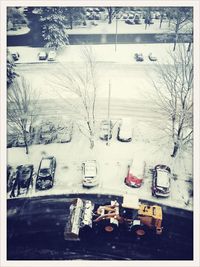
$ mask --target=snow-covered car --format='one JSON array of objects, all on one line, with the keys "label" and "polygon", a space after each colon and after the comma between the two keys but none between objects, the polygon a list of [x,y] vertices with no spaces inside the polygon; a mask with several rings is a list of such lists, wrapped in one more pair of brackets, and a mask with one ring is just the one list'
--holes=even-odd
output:
[{"label": "snow-covered car", "polygon": [[98,185],[99,183],[98,177],[97,174],[97,164],[96,160],[88,160],[82,163],[83,186],[86,187],[93,187]]},{"label": "snow-covered car", "polygon": [[42,158],[40,163],[37,175],[36,182],[36,190],[45,190],[53,187],[54,183],[54,179],[56,166],[56,160],[54,156],[48,156],[50,157],[46,157]]},{"label": "snow-covered car", "polygon": [[134,19],[131,19],[129,18],[125,20],[125,23],[130,25],[134,25],[135,24]]},{"label": "snow-covered car", "polygon": [[57,137],[56,128],[52,121],[46,121],[48,122],[43,122],[43,123],[40,129],[40,143],[48,144],[54,141]]},{"label": "snow-covered car", "polygon": [[112,128],[113,126],[111,120],[110,121],[108,120],[102,120],[100,126],[100,132],[99,136],[101,140],[108,140],[112,138]]},{"label": "snow-covered car", "polygon": [[135,60],[140,62],[144,61],[143,54],[141,53],[135,53]]},{"label": "snow-covered car", "polygon": [[48,61],[55,61],[56,57],[56,51],[52,50],[50,52],[49,50],[48,57]]},{"label": "snow-covered car", "polygon": [[124,13],[122,16],[123,19],[127,19],[128,18],[128,14]]},{"label": "snow-covered car", "polygon": [[148,56],[148,57],[150,61],[157,61],[157,57],[155,57],[151,52]]},{"label": "snow-covered car", "polygon": [[33,177],[33,172],[34,168],[32,164],[27,164],[25,165],[21,165],[17,166],[16,171],[16,178],[11,192],[10,197],[15,197],[21,195],[27,194],[28,193],[31,186],[33,186],[33,180],[32,175]]},{"label": "snow-covered car", "polygon": [[134,14],[130,13],[129,12],[128,18],[130,19],[134,19]]},{"label": "snow-covered car", "polygon": [[149,24],[154,24],[154,20],[151,18],[150,17]]},{"label": "snow-covered car", "polygon": [[152,188],[152,194],[153,196],[168,197],[170,193],[170,180],[171,172],[170,168],[166,165],[164,165],[158,164],[160,165],[156,165],[153,171]]},{"label": "snow-covered car", "polygon": [[57,131],[57,141],[61,143],[66,143],[71,141],[72,140],[73,124],[70,123],[69,125],[63,127],[59,127]]},{"label": "snow-covered car", "polygon": [[134,20],[134,22],[137,26],[138,25],[142,24],[142,20],[138,17],[137,16]]},{"label": "snow-covered car", "polygon": [[145,176],[146,168],[146,162],[144,161],[137,162],[133,160],[131,164],[129,165],[128,166],[128,171],[127,176],[126,176],[124,181],[126,185],[131,187],[138,188],[142,186],[143,180]]},{"label": "snow-covered car", "polygon": [[14,61],[18,61],[20,57],[19,53],[16,51],[17,52],[13,52],[15,51],[11,52],[12,57]]},{"label": "snow-covered car", "polygon": [[127,118],[123,119],[122,119],[119,125],[118,130],[117,139],[122,142],[131,142],[132,140],[133,135],[133,131],[132,126],[131,119]]},{"label": "snow-covered car", "polygon": [[[25,145],[24,136],[21,134],[19,134],[16,138],[15,143],[14,141],[14,146],[21,147],[25,147]],[[32,135],[28,132],[26,134],[26,139],[27,145],[30,145],[32,141],[32,137],[34,136],[30,136]]]},{"label": "snow-covered car", "polygon": [[160,19],[160,15],[161,17],[160,12],[156,11],[158,12],[155,12],[155,19]]},{"label": "snow-covered car", "polygon": [[38,56],[39,60],[46,60],[48,56],[47,52],[43,51],[39,52]]}]

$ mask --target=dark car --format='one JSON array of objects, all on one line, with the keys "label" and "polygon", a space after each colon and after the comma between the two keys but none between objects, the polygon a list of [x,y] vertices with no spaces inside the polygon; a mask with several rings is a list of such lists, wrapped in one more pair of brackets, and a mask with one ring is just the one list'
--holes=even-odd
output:
[{"label": "dark car", "polygon": [[160,165],[156,165],[153,171],[152,189],[152,194],[153,196],[168,197],[170,193],[170,182],[171,170],[167,165],[163,165],[159,164]]},{"label": "dark car", "polygon": [[15,180],[15,173],[13,167],[9,165],[7,165],[7,193],[11,191],[13,187]]},{"label": "dark car", "polygon": [[21,195],[27,194],[29,191],[30,187],[34,186],[33,185],[33,172],[34,168],[32,164],[29,164],[25,165],[19,165],[16,169],[16,177],[11,193],[10,197],[15,197]]},{"label": "dark car", "polygon": [[36,190],[45,190],[53,187],[54,183],[54,179],[56,166],[56,160],[54,156],[48,156],[50,157],[46,157],[42,158],[40,163],[36,180]]},{"label": "dark car", "polygon": [[135,53],[135,60],[140,62],[144,61],[144,59],[142,53]]}]

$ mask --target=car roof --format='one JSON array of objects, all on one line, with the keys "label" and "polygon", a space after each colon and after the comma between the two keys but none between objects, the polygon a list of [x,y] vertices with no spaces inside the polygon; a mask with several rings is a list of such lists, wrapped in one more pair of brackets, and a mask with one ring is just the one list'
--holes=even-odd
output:
[{"label": "car roof", "polygon": [[52,157],[46,157],[48,158],[44,158],[42,159],[40,168],[44,168],[43,169],[51,167],[50,166],[50,165]]},{"label": "car roof", "polygon": [[96,174],[96,162],[95,160],[92,160],[84,162],[85,166],[85,176],[95,176]]},{"label": "car roof", "polygon": [[163,169],[158,169],[157,172],[157,186],[165,187],[169,187],[169,175],[168,171],[167,171]]}]

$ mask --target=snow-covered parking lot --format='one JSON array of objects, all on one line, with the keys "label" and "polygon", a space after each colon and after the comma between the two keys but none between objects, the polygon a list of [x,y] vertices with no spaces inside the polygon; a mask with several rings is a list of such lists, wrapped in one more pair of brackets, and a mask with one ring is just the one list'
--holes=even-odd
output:
[{"label": "snow-covered parking lot", "polygon": [[[192,199],[190,195],[191,182],[189,182],[189,177],[192,172],[192,161],[189,152],[183,152],[181,156],[177,156],[175,160],[170,157],[171,151],[170,143],[162,136],[162,132],[159,133],[156,124],[147,121],[145,122],[139,120],[133,124],[138,126],[134,130],[134,136],[133,141],[129,143],[119,142],[116,138],[116,129],[114,130],[113,137],[107,147],[106,141],[101,141],[97,135],[95,146],[92,151],[89,147],[89,141],[79,133],[78,129],[75,129],[72,141],[64,144],[56,143],[45,145],[34,145],[30,146],[30,154],[26,155],[24,148],[8,148],[8,163],[14,167],[18,165],[30,163],[34,165],[35,172],[37,172],[40,161],[43,156],[48,156],[52,155],[56,157],[57,162],[57,166],[55,174],[55,184],[53,188],[48,190],[35,192],[35,188],[31,191],[28,196],[44,195],[49,194],[78,193],[84,193],[127,194],[136,194],[143,199],[150,200],[168,205],[192,210]],[[171,193],[169,198],[160,198],[152,197],[151,192],[152,175],[151,170],[155,165],[162,163],[170,166],[172,171],[171,186]],[[123,183],[131,160],[136,163],[140,161],[146,161],[147,165],[144,183],[141,188],[137,189],[128,187]],[[96,159],[98,163],[98,174],[100,182],[98,186],[93,188],[87,189],[82,186],[81,162],[89,159]]]}]

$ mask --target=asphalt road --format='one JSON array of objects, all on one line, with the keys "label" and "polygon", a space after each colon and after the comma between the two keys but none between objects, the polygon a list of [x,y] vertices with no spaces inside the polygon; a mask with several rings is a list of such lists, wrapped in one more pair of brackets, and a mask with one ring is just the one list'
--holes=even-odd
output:
[{"label": "asphalt road", "polygon": [[[178,209],[174,209],[167,207],[163,207],[163,226],[164,228],[162,236],[147,236],[144,240],[131,237],[130,234],[120,233],[109,239],[104,236],[99,236],[98,238],[90,237],[79,242],[65,241],[63,235],[71,200],[78,195],[61,195],[59,196],[51,196],[31,198],[11,199],[7,201],[8,209],[8,218],[7,222],[8,230],[7,256],[8,260],[102,260],[192,260],[193,256],[193,213]],[[117,199],[121,203],[122,197],[98,195],[80,195],[78,196],[93,200],[95,203],[102,204],[107,202],[111,199]]]}]

